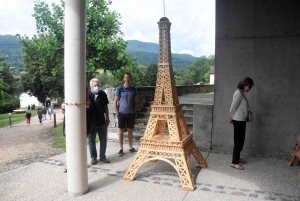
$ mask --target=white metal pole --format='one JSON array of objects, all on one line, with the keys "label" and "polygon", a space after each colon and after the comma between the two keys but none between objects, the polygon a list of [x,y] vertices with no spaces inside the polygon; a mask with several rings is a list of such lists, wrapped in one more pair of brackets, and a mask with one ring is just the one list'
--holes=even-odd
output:
[{"label": "white metal pole", "polygon": [[85,71],[86,62],[86,0],[65,0],[65,40],[64,65],[65,99],[65,114],[66,144],[67,166],[68,190],[70,196],[79,196],[88,192],[87,154],[86,135],[86,105],[81,103],[86,102],[86,69]]}]

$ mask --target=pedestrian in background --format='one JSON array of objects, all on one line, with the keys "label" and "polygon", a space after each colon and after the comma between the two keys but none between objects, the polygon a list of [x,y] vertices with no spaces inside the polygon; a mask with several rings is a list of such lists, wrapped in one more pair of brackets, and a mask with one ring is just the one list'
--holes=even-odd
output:
[{"label": "pedestrian in background", "polygon": [[50,121],[53,113],[53,104],[51,104],[48,108],[48,114],[50,118]]},{"label": "pedestrian in background", "polygon": [[246,123],[248,112],[248,102],[244,93],[250,91],[254,84],[253,80],[251,78],[247,77],[246,77],[238,83],[237,89],[234,94],[233,96],[233,100],[230,108],[228,124],[233,124],[234,130],[234,142],[233,155],[231,167],[240,170],[244,170],[244,167],[239,164],[240,163],[246,163],[245,159],[240,158],[240,154],[243,148],[245,139],[246,127]]},{"label": "pedestrian in background", "polygon": [[40,124],[41,126],[42,122],[43,114],[41,108],[40,109],[39,107],[37,112]]},{"label": "pedestrian in background", "polygon": [[47,113],[47,109],[43,106],[42,111],[43,121],[46,120]]},{"label": "pedestrian in background", "polygon": [[27,124],[29,127],[31,118],[31,114],[30,110],[28,110],[25,116],[25,117],[27,121]]}]

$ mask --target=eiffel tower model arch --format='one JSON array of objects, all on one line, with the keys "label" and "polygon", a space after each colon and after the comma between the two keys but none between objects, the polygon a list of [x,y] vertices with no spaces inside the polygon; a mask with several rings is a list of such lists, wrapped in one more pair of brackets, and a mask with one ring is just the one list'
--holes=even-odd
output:
[{"label": "eiffel tower model arch", "polygon": [[190,155],[194,156],[197,162],[197,167],[206,168],[207,164],[205,160],[193,140],[193,134],[189,132],[181,106],[179,103],[172,66],[171,57],[171,51],[170,30],[171,24],[168,18],[162,17],[158,23],[159,31],[159,58],[158,69],[155,92],[154,102],[151,107],[151,111],[144,135],[140,140],[141,145],[135,157],[126,172],[123,179],[133,181],[138,170],[143,164],[144,164],[150,161],[162,160],[172,165],[178,173],[182,187],[182,189],[191,191],[195,189],[194,181],[192,177],[190,165]]}]

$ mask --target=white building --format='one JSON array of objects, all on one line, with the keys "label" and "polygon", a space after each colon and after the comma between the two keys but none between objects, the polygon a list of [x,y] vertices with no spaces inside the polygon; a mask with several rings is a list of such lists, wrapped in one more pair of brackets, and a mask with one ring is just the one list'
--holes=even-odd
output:
[{"label": "white building", "polygon": [[21,94],[20,97],[20,108],[27,108],[29,104],[31,106],[33,104],[35,104],[36,108],[38,107],[42,107],[44,105],[40,102],[39,102],[35,96],[30,96],[26,93],[25,92]]},{"label": "white building", "polygon": [[210,69],[208,73],[210,74],[210,85],[214,85],[214,83],[215,75],[214,77],[215,71],[215,67],[213,66],[214,67],[210,67]]}]

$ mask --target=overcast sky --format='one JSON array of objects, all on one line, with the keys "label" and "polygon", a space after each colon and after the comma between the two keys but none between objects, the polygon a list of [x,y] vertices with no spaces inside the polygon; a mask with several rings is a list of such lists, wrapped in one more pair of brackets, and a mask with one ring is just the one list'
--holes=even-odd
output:
[{"label": "overcast sky", "polygon": [[[165,16],[168,17],[172,24],[171,29],[171,45],[173,53],[187,53],[198,57],[204,55],[208,56],[215,54],[215,0],[165,0]],[[160,18],[164,16],[163,0],[113,0],[111,8],[121,14],[122,31],[125,35],[124,40],[138,40],[148,42],[158,43],[158,27],[157,23]],[[18,34],[32,36],[36,34],[35,21],[32,15],[34,12],[33,8],[34,4],[34,0],[0,0],[0,35],[10,34],[13,35]],[[59,3],[59,0],[44,0],[44,2],[51,4],[51,2]]]}]

